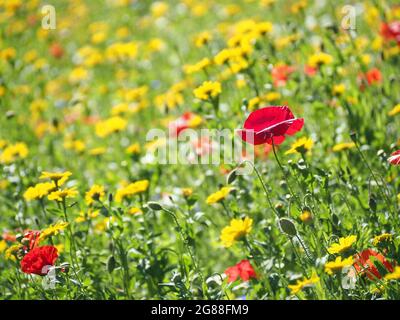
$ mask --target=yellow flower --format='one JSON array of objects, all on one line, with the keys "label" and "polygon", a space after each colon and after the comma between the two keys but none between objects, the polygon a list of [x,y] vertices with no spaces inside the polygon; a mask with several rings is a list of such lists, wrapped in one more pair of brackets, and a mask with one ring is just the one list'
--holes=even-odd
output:
[{"label": "yellow flower", "polygon": [[388,113],[389,116],[393,116],[398,114],[400,111],[400,104],[397,104],[397,105],[392,108],[394,109],[391,109]]},{"label": "yellow flower", "polygon": [[341,253],[347,250],[356,242],[357,238],[355,235],[350,235],[352,236],[344,237],[340,238],[338,243],[335,243],[330,246],[327,250],[330,254],[336,254]]},{"label": "yellow flower", "polygon": [[333,61],[333,57],[330,55],[326,53],[320,52],[318,52],[309,57],[308,61],[308,65],[315,68],[325,64],[331,64]]},{"label": "yellow flower", "polygon": [[90,208],[87,213],[83,212],[80,212],[79,216],[75,219],[76,224],[77,223],[81,223],[87,220],[88,218],[93,219],[97,217],[100,213],[100,210],[93,210],[93,212]]},{"label": "yellow flower", "polygon": [[1,240],[0,243],[0,253],[4,252],[7,248],[7,244],[5,240]]},{"label": "yellow flower", "polygon": [[39,183],[32,187],[29,187],[25,192],[23,196],[26,201],[30,201],[38,199],[41,199],[46,196],[51,192],[55,190],[56,186],[54,182],[46,182],[44,183]]},{"label": "yellow flower", "polygon": [[267,93],[264,97],[265,100],[269,102],[274,101],[275,101],[281,98],[281,94],[278,92],[271,92]]},{"label": "yellow flower", "polygon": [[136,207],[131,207],[133,208],[130,208],[128,212],[130,215],[134,215],[141,214],[143,213],[141,209]]},{"label": "yellow flower", "polygon": [[290,149],[284,153],[287,154],[299,153],[303,154],[307,152],[312,149],[313,145],[313,141],[311,138],[303,137],[296,141],[291,145],[291,149]]},{"label": "yellow flower", "polygon": [[335,145],[332,150],[335,152],[339,152],[340,151],[349,149],[355,147],[355,143],[353,142],[343,142],[345,143],[340,143]]},{"label": "yellow flower", "polygon": [[5,255],[5,259],[8,260],[15,260],[15,258],[19,251],[23,246],[22,244],[15,244],[17,245],[13,245],[7,249],[6,248]]},{"label": "yellow flower", "polygon": [[376,246],[380,243],[385,242],[391,242],[393,239],[393,235],[389,233],[383,233],[383,234],[375,236],[373,240],[373,245]]},{"label": "yellow flower", "polygon": [[58,187],[63,185],[72,174],[72,173],[68,171],[64,172],[55,173],[43,171],[39,179],[49,179],[53,181]]},{"label": "yellow flower", "polygon": [[221,92],[221,84],[218,82],[209,81],[205,81],[202,85],[195,89],[193,92],[196,98],[203,100],[209,100],[209,99],[217,97]]},{"label": "yellow flower", "polygon": [[27,145],[25,143],[19,142],[19,143],[8,145],[3,151],[0,155],[0,163],[7,164],[9,164],[17,160],[26,158],[29,152]]},{"label": "yellow flower", "polygon": [[142,180],[129,184],[128,185],[117,190],[115,197],[116,202],[120,203],[126,197],[145,192],[148,188],[149,184],[149,180]]},{"label": "yellow flower", "polygon": [[342,270],[344,267],[351,266],[353,263],[353,257],[351,256],[343,260],[342,259],[340,256],[336,258],[335,261],[327,262],[325,265],[325,272],[331,275]]},{"label": "yellow flower", "polygon": [[95,148],[91,149],[88,151],[89,155],[95,156],[99,156],[103,154],[107,151],[107,149],[103,147],[97,147],[99,148]]},{"label": "yellow flower", "polygon": [[140,145],[137,143],[133,143],[135,144],[132,144],[125,149],[127,150],[125,150],[127,154],[132,155],[141,153],[140,152]]},{"label": "yellow flower", "polygon": [[205,69],[209,66],[211,65],[211,60],[208,58],[204,58],[202,59],[196,63],[191,65],[184,65],[183,69],[185,73],[190,75],[191,74],[196,73]]},{"label": "yellow flower", "polygon": [[310,211],[308,210],[304,210],[300,216],[300,219],[303,223],[307,223],[306,224],[312,221],[313,217]]},{"label": "yellow flower", "polygon": [[393,272],[385,275],[385,279],[388,280],[400,280],[400,267],[398,266],[396,266]]},{"label": "yellow flower", "polygon": [[288,285],[288,287],[291,291],[291,294],[296,294],[304,288],[307,287],[311,286],[318,282],[319,282],[320,279],[319,278],[314,272],[311,277],[312,278],[303,278],[303,280],[297,280],[296,284],[292,285]]},{"label": "yellow flower", "polygon": [[182,193],[182,194],[185,198],[189,198],[193,193],[193,189],[191,188],[183,188],[181,189]]},{"label": "yellow flower", "polygon": [[332,93],[337,96],[339,96],[343,94],[345,92],[346,88],[344,84],[342,83],[340,84],[334,85],[332,89]]},{"label": "yellow flower", "polygon": [[124,119],[118,116],[114,116],[114,117],[109,118],[96,124],[95,130],[97,135],[101,138],[103,138],[113,133],[121,131],[125,129],[127,125],[127,121]]},{"label": "yellow flower", "polygon": [[221,189],[214,193],[208,196],[207,200],[206,198],[206,203],[208,204],[212,204],[222,201],[220,200],[224,200],[233,188],[231,187],[222,187]]},{"label": "yellow flower", "polygon": [[205,31],[203,32],[202,32],[195,37],[195,46],[199,48],[210,42],[212,38],[212,36],[210,32]]},{"label": "yellow flower", "polygon": [[69,77],[69,81],[72,83],[77,83],[87,79],[89,75],[88,70],[82,67],[78,67],[74,69],[73,69],[70,74]]},{"label": "yellow flower", "polygon": [[151,6],[151,12],[154,17],[159,17],[164,16],[167,12],[169,8],[169,7],[167,3],[162,1],[155,1]]},{"label": "yellow flower", "polygon": [[9,183],[9,181],[4,179],[0,180],[0,190],[4,190],[8,187]]},{"label": "yellow flower", "polygon": [[253,220],[247,217],[246,216],[244,220],[239,219],[232,219],[229,226],[226,227],[222,230],[220,238],[224,247],[231,247],[234,243],[236,241],[250,233],[252,226]]},{"label": "yellow flower", "polygon": [[96,201],[101,200],[104,198],[105,194],[104,186],[98,185],[96,184],[92,186],[89,191],[86,192],[85,197],[86,204],[89,205],[93,204]]},{"label": "yellow flower", "polygon": [[76,190],[75,186],[74,188],[68,188],[61,190],[59,190],[52,192],[48,195],[48,199],[50,200],[63,201],[63,199],[68,198],[74,198],[78,193]]},{"label": "yellow flower", "polygon": [[39,241],[42,241],[48,238],[56,235],[60,233],[59,232],[64,230],[68,225],[68,223],[66,222],[60,221],[50,226],[42,231],[41,232],[39,237]]}]

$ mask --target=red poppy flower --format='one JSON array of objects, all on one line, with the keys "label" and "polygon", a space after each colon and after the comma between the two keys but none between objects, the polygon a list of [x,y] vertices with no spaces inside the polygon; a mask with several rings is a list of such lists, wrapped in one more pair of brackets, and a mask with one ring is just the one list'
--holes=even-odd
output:
[{"label": "red poppy flower", "polygon": [[388,272],[393,272],[393,266],[386,259],[383,255],[371,249],[367,249],[359,253],[354,256],[355,261],[353,265],[356,270],[361,273],[365,273],[368,277],[368,278],[372,280],[377,279],[377,278],[381,280],[382,276],[377,268],[371,260],[371,257],[373,257],[377,260],[384,265]]},{"label": "red poppy flower", "polygon": [[253,268],[248,260],[243,260],[234,266],[230,267],[225,270],[225,273],[228,277],[228,282],[234,282],[239,276],[243,281],[247,281],[251,278],[256,278],[256,274]]},{"label": "red poppy flower", "polygon": [[274,86],[284,86],[286,83],[290,74],[294,72],[295,68],[291,66],[283,65],[279,66],[277,66],[272,69],[271,74],[273,81]]},{"label": "red poppy flower", "polygon": [[394,165],[399,165],[400,163],[400,150],[396,150],[398,151],[393,152],[389,158],[388,157],[388,162]]},{"label": "red poppy flower", "polygon": [[287,106],[270,106],[254,111],[249,115],[244,124],[244,130],[239,131],[243,140],[254,145],[264,144],[265,143],[279,145],[285,140],[285,135],[292,135],[301,130],[304,124],[304,119],[296,119],[290,110]]},{"label": "red poppy flower", "polygon": [[382,75],[379,69],[375,68],[371,69],[372,70],[367,71],[366,76],[367,81],[369,85],[376,83],[378,83],[382,81]]},{"label": "red poppy flower", "polygon": [[21,262],[21,269],[24,273],[42,275],[46,275],[48,271],[48,266],[53,266],[58,257],[58,253],[57,249],[53,246],[40,246],[42,247],[37,247],[28,252],[24,257]]},{"label": "red poppy flower", "polygon": [[308,76],[312,77],[316,75],[318,69],[314,67],[308,66],[310,65],[305,65],[304,68],[304,73]]},{"label": "red poppy flower", "polygon": [[171,136],[179,136],[180,133],[184,130],[188,128],[191,128],[196,126],[200,120],[199,116],[191,112],[185,112],[182,116],[177,119],[169,124],[169,131]]},{"label": "red poppy flower", "polygon": [[390,23],[382,23],[381,26],[381,33],[382,37],[389,41],[393,40],[397,42],[398,45],[400,45],[400,21],[394,21]]},{"label": "red poppy flower", "polygon": [[58,43],[53,43],[50,47],[49,49],[50,53],[53,57],[58,59],[62,57],[64,54],[64,50],[60,44]]}]

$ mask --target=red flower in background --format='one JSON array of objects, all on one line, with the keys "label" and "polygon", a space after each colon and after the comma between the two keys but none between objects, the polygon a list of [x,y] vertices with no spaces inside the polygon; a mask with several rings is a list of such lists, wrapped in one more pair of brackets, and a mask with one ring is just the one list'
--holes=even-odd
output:
[{"label": "red flower in background", "polygon": [[388,162],[392,164],[393,165],[399,165],[400,163],[400,150],[396,150],[398,151],[393,152],[389,158],[388,157]]},{"label": "red flower in background", "polygon": [[292,135],[301,130],[304,124],[304,119],[296,119],[290,110],[287,106],[270,106],[254,111],[249,115],[244,124],[244,130],[240,131],[242,139],[247,142],[256,145],[263,144],[265,143],[279,145],[285,140],[285,135]]},{"label": "red flower in background", "polygon": [[193,128],[197,126],[202,122],[201,117],[191,112],[185,112],[182,116],[177,119],[169,124],[169,132],[171,136],[179,136],[180,133],[184,130],[189,128]]},{"label": "red flower in background", "polygon": [[248,260],[243,260],[234,266],[230,267],[225,270],[225,273],[228,277],[228,282],[234,282],[239,276],[243,281],[247,281],[251,278],[256,278],[256,274],[253,268]]},{"label": "red flower in background", "polygon": [[382,75],[379,69],[375,68],[371,69],[372,70],[367,71],[366,75],[366,79],[369,85],[376,83],[380,83],[382,80]]},{"label": "red flower in background", "polygon": [[288,80],[288,76],[295,71],[295,67],[284,65],[280,65],[282,66],[277,66],[272,69],[271,74],[273,81],[274,86],[284,86]]},{"label": "red flower in background", "polygon": [[394,21],[390,23],[382,23],[380,32],[383,38],[388,41],[395,40],[400,47],[400,21]]},{"label": "red flower in background", "polygon": [[384,265],[388,272],[393,272],[393,266],[386,259],[383,255],[371,249],[367,249],[359,253],[354,256],[355,261],[353,265],[358,272],[367,274],[368,278],[372,280],[377,279],[377,278],[381,280],[382,276],[377,268],[372,261],[370,257],[374,257],[377,260]]},{"label": "red flower in background", "polygon": [[304,73],[308,76],[312,77],[316,75],[318,69],[314,67],[308,66],[310,65],[305,65],[304,68]]},{"label": "red flower in background", "polygon": [[39,237],[41,232],[36,230],[29,230],[25,232],[21,241],[22,244],[29,244],[29,250],[31,250],[37,246],[39,242]]},{"label": "red flower in background", "polygon": [[57,59],[61,58],[64,54],[64,50],[60,44],[58,43],[53,43],[50,47],[49,49],[50,53],[53,57]]},{"label": "red flower in background", "polygon": [[46,275],[49,269],[44,267],[49,266],[53,266],[58,257],[58,253],[57,249],[53,246],[40,246],[42,247],[37,247],[28,252],[24,257],[21,262],[21,269],[24,273],[42,275]]}]

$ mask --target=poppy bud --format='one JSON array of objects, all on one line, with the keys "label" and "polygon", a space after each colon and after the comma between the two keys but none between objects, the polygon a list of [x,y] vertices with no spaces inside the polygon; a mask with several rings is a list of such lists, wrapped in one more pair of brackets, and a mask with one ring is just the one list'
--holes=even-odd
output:
[{"label": "poppy bud", "polygon": [[290,219],[286,218],[281,218],[279,221],[279,226],[282,232],[291,237],[293,237],[297,235],[297,230],[294,223]]},{"label": "poppy bud", "polygon": [[150,209],[155,211],[159,211],[163,210],[162,206],[158,203],[156,202],[148,202],[147,205]]},{"label": "poppy bud", "polygon": [[353,130],[350,134],[350,137],[353,142],[357,142],[357,133],[354,131]]},{"label": "poppy bud", "polygon": [[107,271],[110,273],[112,273],[115,268],[116,264],[116,261],[113,255],[109,256],[109,257],[107,261]]},{"label": "poppy bud", "polygon": [[231,184],[236,180],[237,176],[237,169],[232,170],[228,175],[227,178],[226,182],[227,180],[227,184]]}]

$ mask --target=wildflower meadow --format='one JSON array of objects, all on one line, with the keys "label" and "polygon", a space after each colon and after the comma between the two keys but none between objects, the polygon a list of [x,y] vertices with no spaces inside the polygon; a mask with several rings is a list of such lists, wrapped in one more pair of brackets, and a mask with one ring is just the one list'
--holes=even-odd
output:
[{"label": "wildflower meadow", "polygon": [[400,5],[398,1],[224,0],[170,0],[166,1],[118,0],[93,1],[87,0],[0,0],[0,299],[5,300],[349,300],[400,300]]}]

